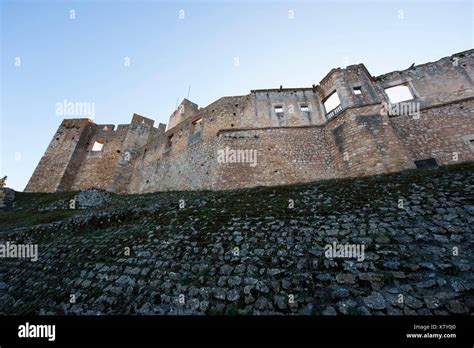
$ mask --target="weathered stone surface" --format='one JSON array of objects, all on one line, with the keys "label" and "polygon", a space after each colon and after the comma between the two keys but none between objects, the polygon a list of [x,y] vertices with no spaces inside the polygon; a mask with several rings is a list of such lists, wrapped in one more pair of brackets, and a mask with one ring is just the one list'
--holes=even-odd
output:
[{"label": "weathered stone surface", "polygon": [[[474,64],[474,49],[432,62],[375,77],[361,64],[331,70],[317,86],[301,88],[252,90],[248,95],[221,98],[203,108],[185,98],[170,117],[168,129],[164,123],[154,127],[154,120],[134,114],[130,124],[117,126],[96,124],[88,119],[67,119],[62,122],[26,187],[27,192],[59,192],[93,188],[120,193],[139,193],[176,190],[230,189],[307,182],[322,179],[371,175],[415,168],[415,161],[422,161],[432,158],[441,165],[474,160],[474,120],[472,116],[474,89],[471,68]],[[384,89],[395,85],[408,85],[414,98],[401,104],[392,104]],[[460,214],[446,205],[434,208],[445,221],[455,222]],[[343,221],[340,228],[330,228],[326,233],[340,235],[348,234],[353,228],[350,221]],[[331,110],[325,110],[324,102],[335,90],[342,104]],[[374,238],[382,245],[391,241],[388,235],[379,235]],[[413,211],[420,209],[418,196],[410,203]],[[277,224],[271,224],[268,229],[275,232],[283,228]],[[433,239],[438,243],[444,243],[446,236],[437,236]],[[243,236],[237,236],[232,240],[237,244],[243,243]],[[420,233],[412,237],[419,239],[426,238],[426,234]],[[354,95],[354,86],[359,88],[360,94]],[[396,267],[396,263],[390,262],[386,265]],[[96,144],[103,144],[98,152]],[[276,152],[286,155],[275,156]]]},{"label": "weathered stone surface", "polygon": [[[38,244],[38,261],[19,258],[2,258],[0,270],[0,314],[133,314],[172,315],[224,314],[369,315],[473,315],[472,289],[474,284],[472,269],[474,262],[472,253],[474,216],[469,203],[474,195],[474,164],[469,163],[430,170],[420,170],[381,176],[324,182],[294,186],[215,192],[175,192],[144,195],[110,195],[104,205],[69,210],[69,203],[78,193],[31,194],[18,192],[14,205],[0,212],[0,240]],[[364,259],[325,257],[325,245],[335,242],[365,245]],[[236,236],[241,236],[238,257],[233,252]],[[438,245],[434,235],[445,235],[449,241]],[[443,218],[454,210],[458,216],[449,221]],[[288,196],[295,201],[295,209],[288,209]],[[401,196],[405,201],[407,209],[397,207]],[[69,303],[69,294],[76,294],[76,304]],[[185,200],[185,208],[179,208],[179,199]],[[459,247],[459,254],[453,255],[453,247]]]},{"label": "weathered stone surface", "polygon": [[353,274],[347,273],[341,273],[336,276],[336,281],[341,284],[352,284],[356,283],[356,278]]},{"label": "weathered stone surface", "polygon": [[128,276],[122,275],[116,281],[117,285],[122,286],[128,285],[130,286],[134,286],[135,284],[135,280]]},{"label": "weathered stone surface", "polygon": [[378,309],[378,310],[387,308],[386,307],[386,303],[384,297],[379,293],[372,293],[371,295],[363,299],[366,306],[372,309]]},{"label": "weathered stone surface", "polygon": [[103,204],[108,200],[109,196],[109,194],[105,192],[99,191],[95,189],[88,189],[86,190],[82,190],[77,194],[75,198],[78,204],[82,207],[92,207],[99,206]]}]

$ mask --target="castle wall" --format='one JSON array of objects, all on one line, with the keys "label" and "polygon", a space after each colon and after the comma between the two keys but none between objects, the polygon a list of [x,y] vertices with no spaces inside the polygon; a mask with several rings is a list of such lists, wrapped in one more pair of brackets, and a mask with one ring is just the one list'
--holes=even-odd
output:
[{"label": "castle wall", "polygon": [[390,118],[390,122],[395,130],[401,144],[410,151],[413,160],[422,160],[430,158],[435,158],[438,164],[443,165],[474,160],[474,98],[460,102],[450,103],[437,107],[428,108],[421,111],[419,119],[416,119],[411,116],[398,116]]},{"label": "castle wall", "polygon": [[232,154],[229,150],[234,152],[241,151],[240,162],[232,163],[232,156],[227,156],[225,163],[217,163],[214,189],[225,189],[272,185],[278,185],[332,178],[335,174],[332,158],[324,138],[325,128],[318,126],[305,126],[307,127],[285,128],[278,127],[272,128],[235,131],[229,130],[220,133],[216,143],[214,162],[217,162],[218,155],[217,151],[221,151],[221,154]]},{"label": "castle wall", "polygon": [[194,115],[199,111],[198,105],[186,99],[184,99],[180,104],[178,107],[169,118],[168,129],[170,129],[174,127],[178,124],[188,119]]},{"label": "castle wall", "polygon": [[224,97],[212,103],[208,106],[202,109],[204,116],[203,135],[203,139],[208,139],[215,136],[222,129],[241,128],[244,115],[249,112],[251,97],[247,95],[247,96]]},{"label": "castle wall", "polygon": [[[82,157],[82,161],[77,161],[80,165],[74,181],[69,190],[78,190],[84,188],[91,188],[106,189],[111,181],[116,163],[121,155],[121,152],[125,138],[129,129],[129,125],[119,125],[116,131],[113,125],[99,125],[95,127],[95,132],[89,137],[85,147],[85,152]],[[103,146],[102,151],[92,151],[95,141],[103,142]]]},{"label": "castle wall", "polygon": [[[131,192],[151,192],[159,190],[170,190],[209,189],[214,188],[215,154],[215,138],[219,130],[226,128],[232,128],[240,125],[241,116],[248,101],[248,96],[237,96],[233,97],[223,97],[204,108],[200,109],[195,115],[167,130],[163,136],[151,139],[142,149],[147,148],[146,152],[135,161],[128,189]],[[195,137],[192,133],[192,120],[202,117],[203,125],[202,132]],[[168,138],[173,135],[171,147],[167,147]]]},{"label": "castle wall", "polygon": [[[307,88],[254,90],[248,95],[221,98],[203,108],[185,99],[171,116],[168,128],[162,123],[155,129],[154,121],[136,114],[129,125],[120,125],[116,131],[111,125],[97,125],[89,120],[64,120],[26,187],[26,191],[48,191],[75,190],[92,187],[123,193],[136,193],[173,190],[233,189],[263,185],[278,185],[341,177],[370,175],[415,168],[415,161],[433,158],[441,165],[464,161],[474,160],[474,88],[472,84],[474,49],[429,63],[375,77],[361,64],[331,70],[318,85]],[[408,87],[414,98],[405,104],[414,108],[415,114],[387,112],[390,101],[384,89],[402,84]],[[327,110],[323,103],[333,92],[337,93],[341,104],[332,110]],[[91,147],[98,138],[105,144],[101,152],[94,152]],[[239,152],[247,157],[232,160],[232,153]]]},{"label": "castle wall", "polygon": [[145,152],[144,147],[150,140],[151,136],[161,133],[165,130],[161,129],[157,130],[153,128],[154,121],[139,115],[135,114],[129,127],[122,145],[121,154],[115,164],[111,180],[108,184],[108,190],[123,193],[128,192],[128,188],[133,174],[135,163]]},{"label": "castle wall", "polygon": [[[159,152],[148,151],[146,156],[136,163],[135,175],[130,186],[130,192],[146,192],[176,190],[192,190],[236,188],[301,182],[334,177],[334,172],[329,151],[324,141],[324,127],[310,127],[286,128],[274,128],[247,130],[226,130],[210,141],[197,143],[190,147],[188,151],[184,151],[176,154],[171,157],[161,157]],[[233,163],[226,161],[219,163],[218,159],[219,151],[224,154],[226,150],[235,151],[247,151],[244,158],[252,161]]]},{"label": "castle wall", "polygon": [[213,166],[215,164],[213,160],[214,150],[214,141],[212,138],[209,142],[200,141],[193,144],[185,151],[176,152],[171,155],[165,154],[163,152],[162,142],[156,142],[147,144],[147,152],[135,162],[134,174],[130,181],[129,192],[152,192],[156,191],[212,189],[212,179],[214,175]]},{"label": "castle wall", "polygon": [[329,121],[326,127],[326,137],[336,169],[337,177],[370,175],[396,171],[415,167],[409,152],[400,143],[387,116],[380,114],[378,105],[361,108],[346,110],[336,118]]},{"label": "castle wall", "polygon": [[67,190],[72,182],[80,165],[82,152],[85,144],[89,136],[95,129],[95,124],[88,119],[69,119],[62,122],[55,134],[28,183],[25,189],[26,192],[51,192]]},{"label": "castle wall", "polygon": [[[187,151],[191,145],[204,141],[208,141],[217,135],[219,130],[229,128],[238,128],[242,122],[240,122],[242,111],[248,101],[247,96],[238,96],[234,97],[223,97],[206,107],[199,110],[195,115],[184,122],[182,122],[166,131],[166,138],[172,135],[172,145],[170,149],[166,151],[165,148],[166,140],[162,144],[162,149],[158,151],[166,156],[174,156],[183,151]],[[202,132],[194,137],[192,133],[192,121],[198,118],[202,118],[203,122]]]},{"label": "castle wall", "polygon": [[383,89],[395,85],[402,83],[407,83],[415,95],[415,99],[420,102],[422,108],[439,104],[471,97],[474,95],[474,87],[473,83],[474,77],[474,50],[472,50],[441,59],[434,63],[428,63],[417,66],[401,71],[397,71],[377,77],[376,80],[380,93],[384,94]]},{"label": "castle wall", "polygon": [[[320,106],[320,102],[313,89],[309,88],[301,89],[265,90],[256,90],[251,93],[248,107],[246,108],[239,128],[272,127],[299,126],[324,124],[324,119],[323,112]],[[276,106],[281,106],[283,110],[282,114],[275,111]],[[309,111],[301,111],[302,106],[306,106]]]}]

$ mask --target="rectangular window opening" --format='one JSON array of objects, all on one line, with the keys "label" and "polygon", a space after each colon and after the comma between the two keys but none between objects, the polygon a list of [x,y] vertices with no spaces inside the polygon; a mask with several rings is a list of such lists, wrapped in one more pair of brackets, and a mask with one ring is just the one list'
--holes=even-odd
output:
[{"label": "rectangular window opening", "polygon": [[384,90],[392,104],[398,103],[400,102],[409,100],[414,99],[414,97],[410,90],[410,89],[407,85],[403,84],[402,85],[398,85],[393,87],[391,87],[384,89]]},{"label": "rectangular window opening", "polygon": [[276,114],[282,114],[283,112],[283,105],[276,105],[275,107],[274,105],[274,110]]},{"label": "rectangular window opening", "polygon": [[300,111],[303,112],[307,112],[311,111],[309,109],[309,105],[307,104],[300,104]]},{"label": "rectangular window opening", "polygon": [[353,92],[355,95],[359,95],[363,92],[361,92],[361,88],[360,86],[358,87],[353,87]]},{"label": "rectangular window opening", "polygon": [[191,133],[194,134],[201,132],[202,128],[202,124],[203,120],[202,117],[200,117],[192,122],[192,128]]},{"label": "rectangular window opening", "polygon": [[104,141],[102,140],[99,140],[95,141],[95,142],[92,148],[93,153],[94,152],[98,152],[102,151],[103,145],[104,145]]},{"label": "rectangular window opening", "polygon": [[330,112],[338,107],[341,103],[336,90],[334,90],[323,102],[324,108],[325,106],[326,113],[330,113]]}]

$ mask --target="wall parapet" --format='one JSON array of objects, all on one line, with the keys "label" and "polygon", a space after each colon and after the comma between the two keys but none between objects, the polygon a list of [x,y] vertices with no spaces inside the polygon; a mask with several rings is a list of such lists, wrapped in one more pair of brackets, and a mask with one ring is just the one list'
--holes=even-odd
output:
[{"label": "wall parapet", "polygon": [[[474,50],[468,50],[436,61],[373,77],[362,63],[333,69],[317,84],[310,87],[254,89],[247,95],[222,97],[203,108],[185,98],[170,117],[168,125],[161,123],[155,128],[153,120],[134,113],[129,125],[99,125],[88,119],[69,119],[62,122],[34,172],[25,190],[36,192],[66,191],[92,187],[111,191],[132,193],[182,189],[216,189],[303,182],[325,178],[369,175],[412,168],[420,161],[435,159],[438,164],[449,164],[455,152],[459,161],[474,161]],[[243,151],[256,151],[257,163],[253,168],[246,163],[216,163],[217,152],[224,145]],[[418,104],[416,121],[402,113],[383,113],[387,105],[401,105],[408,102]],[[397,102],[393,88],[406,94]]]}]

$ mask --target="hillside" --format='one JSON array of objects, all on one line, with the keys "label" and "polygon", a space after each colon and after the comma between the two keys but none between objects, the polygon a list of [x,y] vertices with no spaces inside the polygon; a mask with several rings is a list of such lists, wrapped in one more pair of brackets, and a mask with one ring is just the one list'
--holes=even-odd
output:
[{"label": "hillside", "polygon": [[[15,206],[0,211],[0,241],[21,244],[38,244],[38,260],[5,257],[0,264],[0,314],[355,314],[472,314],[474,302],[473,290],[474,162],[435,169],[416,170],[364,178],[333,180],[297,185],[211,192],[169,192],[138,195],[119,195],[95,191],[42,194],[38,193],[16,193]],[[325,255],[325,245],[334,243],[365,245],[363,261],[352,258],[330,258]]]}]

